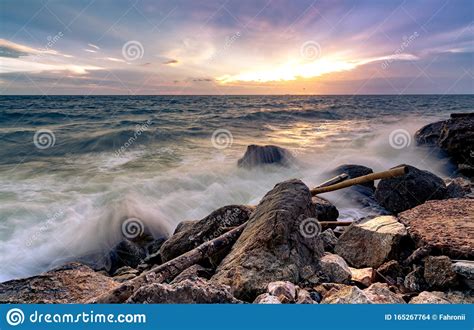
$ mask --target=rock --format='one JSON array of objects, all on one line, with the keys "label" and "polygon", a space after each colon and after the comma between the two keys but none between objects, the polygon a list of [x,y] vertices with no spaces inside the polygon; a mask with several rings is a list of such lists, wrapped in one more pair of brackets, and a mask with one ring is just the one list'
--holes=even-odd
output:
[{"label": "rock", "polygon": [[423,267],[415,265],[413,271],[412,271],[406,275],[404,282],[404,287],[412,291],[420,292],[428,288],[425,280],[424,279],[424,274]]},{"label": "rock", "polygon": [[196,264],[186,269],[173,279],[170,284],[172,284],[180,282],[187,279],[191,280],[195,280],[197,278],[203,278],[208,280],[212,277],[213,273],[212,269],[202,267],[202,266]]},{"label": "rock", "polygon": [[463,261],[458,261],[453,264],[453,270],[461,277],[464,282],[470,289],[474,289],[474,261],[466,260],[461,260]]},{"label": "rock", "polygon": [[120,284],[111,278],[94,271],[90,267],[77,263],[71,263],[54,269],[40,275],[6,282],[0,283],[0,303],[5,304],[21,304],[70,303],[84,303],[91,299],[100,295],[104,292],[111,290]]},{"label": "rock", "polygon": [[128,266],[124,266],[116,270],[114,274],[113,275],[114,277],[117,276],[128,274],[138,275],[140,273],[138,270]]},{"label": "rock", "polygon": [[268,293],[264,293],[257,296],[253,303],[258,304],[281,304],[280,300],[276,297]]},{"label": "rock", "polygon": [[370,304],[373,302],[369,298],[365,293],[365,292],[355,286],[347,286],[339,290],[332,290],[328,292],[321,302],[323,304]]},{"label": "rock", "polygon": [[452,265],[451,259],[446,256],[430,256],[425,259],[424,272],[424,277],[426,282],[430,288],[435,288],[446,289],[450,287],[454,287],[459,284],[457,275],[454,271]]},{"label": "rock", "polygon": [[311,294],[307,290],[299,288],[297,294],[296,304],[316,304],[317,302],[313,300]]},{"label": "rock", "polygon": [[[360,165],[349,164],[345,164],[337,167],[333,172],[335,176],[339,175],[343,173],[347,174],[349,179],[350,179],[366,175],[373,173],[372,169],[368,167]],[[370,181],[370,182],[355,186],[353,187],[361,186],[366,187],[375,192],[375,188],[374,181]]]},{"label": "rock", "polygon": [[[205,242],[220,236],[230,229],[240,225],[248,220],[252,211],[249,207],[238,205],[229,205],[218,209],[206,217],[189,225],[187,224],[169,238],[161,247],[159,251],[162,262],[168,261],[191,250]],[[221,253],[218,258],[212,260],[217,263],[225,256]]]},{"label": "rock", "polygon": [[446,187],[444,181],[437,176],[427,171],[420,170],[412,166],[406,165],[409,169],[408,173],[402,176],[384,179],[380,180],[375,192],[375,197],[379,204],[389,211],[395,214],[412,208],[423,203],[428,200],[432,200],[443,199],[446,194]]},{"label": "rock", "polygon": [[432,123],[425,126],[418,130],[415,134],[415,140],[418,145],[422,145],[426,144],[431,145],[436,145],[440,137],[441,133],[441,131],[445,123],[445,121],[437,121],[439,122]]},{"label": "rock", "polygon": [[303,280],[302,272],[305,267],[314,269],[314,271],[307,271],[306,274],[313,274],[316,269],[320,257],[323,253],[322,243],[317,234],[313,231],[315,212],[311,202],[311,195],[308,187],[302,182],[298,180],[290,180],[278,184],[266,194],[250,217],[248,224],[230,252],[221,263],[211,281],[231,286],[236,297],[248,301],[253,301],[256,296],[264,292],[268,283],[276,281],[288,281],[294,283],[298,283]]},{"label": "rock", "polygon": [[339,218],[339,213],[336,207],[330,202],[320,197],[314,196],[316,197],[312,197],[312,201],[316,210],[316,218],[320,221],[337,221],[338,216]]},{"label": "rock", "polygon": [[474,292],[473,290],[461,291],[455,291],[447,290],[449,291],[441,292],[437,291],[431,292],[441,298],[446,300],[453,304],[474,304]]},{"label": "rock", "polygon": [[294,302],[294,301],[296,297],[296,286],[290,282],[286,281],[277,281],[268,284],[267,291],[270,294],[276,297],[278,297],[281,302]]},{"label": "rock", "polygon": [[[331,292],[332,295],[335,291],[338,291],[349,286],[349,285],[344,284],[332,283],[322,283],[318,284],[313,288],[317,294],[322,298],[319,301]],[[317,301],[319,300],[315,299],[313,299]]]},{"label": "rock", "polygon": [[377,304],[404,304],[405,302],[401,296],[396,294],[390,290],[388,285],[385,283],[374,283],[369,287],[363,290],[366,295],[372,303]]},{"label": "rock", "polygon": [[146,303],[151,304],[155,303],[178,304],[198,304],[221,303],[237,303],[241,302],[234,298],[230,292],[230,288],[226,286],[214,283],[210,283],[202,278],[197,278],[194,280],[187,279],[173,284],[161,284],[155,283],[146,285],[138,289],[127,301],[127,303]]},{"label": "rock", "polygon": [[451,114],[450,119],[425,126],[414,135],[419,144],[426,144],[435,145],[449,155],[454,162],[458,165],[458,169],[464,174],[472,176],[474,172],[474,157],[472,156],[474,152],[474,113]]},{"label": "rock", "polygon": [[333,252],[338,239],[337,238],[334,233],[332,229],[327,229],[320,234],[320,239],[322,240],[323,246],[325,251],[329,252]]},{"label": "rock", "polygon": [[409,303],[412,304],[449,304],[451,303],[447,300],[427,291],[423,291],[417,296],[411,299]]},{"label": "rock", "polygon": [[157,253],[163,244],[166,240],[166,238],[162,237],[157,239],[156,239],[146,246],[148,256],[149,255],[151,255]]},{"label": "rock", "polygon": [[[355,185],[340,191],[340,193],[344,199],[352,201],[355,204],[363,208],[363,212],[369,216],[373,216],[386,215],[391,213],[381,207],[375,199],[374,194],[375,189],[374,182],[372,181],[359,185]],[[348,174],[349,178],[350,179],[373,173],[372,169],[361,165],[341,165],[332,172],[331,175],[338,175],[344,173]]]},{"label": "rock", "polygon": [[440,136],[436,144],[449,155],[458,164],[464,164],[468,168],[474,169],[474,157],[472,156],[474,153],[474,113],[467,114],[452,114],[450,119],[446,121],[442,128]]},{"label": "rock", "polygon": [[360,269],[354,268],[349,267],[349,268],[351,272],[351,280],[366,287],[370,286],[373,283],[374,279],[374,272],[373,268],[369,267]]},{"label": "rock", "polygon": [[128,274],[123,274],[116,276],[113,277],[114,280],[121,283],[125,282],[132,279],[136,277],[137,275],[130,273],[126,273]]},{"label": "rock", "polygon": [[383,280],[385,280],[389,282],[393,285],[400,284],[404,284],[403,283],[405,276],[405,271],[404,267],[400,265],[398,261],[394,260],[390,260],[381,265],[377,270],[378,275],[383,277]]},{"label": "rock", "polygon": [[465,198],[461,199],[451,199],[439,201],[430,201],[412,209],[399,214],[398,219],[407,226],[408,232],[418,247],[427,247],[440,254],[446,255],[452,259],[474,259],[474,237],[472,233],[474,229],[474,200]]},{"label": "rock", "polygon": [[278,146],[270,145],[261,146],[257,145],[249,145],[243,157],[238,160],[238,167],[250,168],[259,167],[257,166],[272,164],[285,166],[289,166],[293,158],[290,152],[287,150]]},{"label": "rock", "polygon": [[449,181],[447,185],[447,189],[446,198],[461,198],[466,196],[472,193],[471,184],[471,182],[461,177],[457,177]]},{"label": "rock", "polygon": [[114,273],[118,269],[124,266],[128,266],[134,268],[136,268],[139,264],[143,262],[147,255],[146,249],[138,244],[127,239],[123,239],[122,241],[115,246],[112,250],[109,255],[110,259],[110,266],[109,273]]},{"label": "rock", "polygon": [[392,216],[382,216],[356,224],[351,225],[338,240],[334,252],[342,257],[353,267],[357,268],[370,267],[377,268],[387,259],[392,258],[398,254],[400,242],[407,234],[405,227]]},{"label": "rock", "polygon": [[325,253],[323,257],[320,260],[321,271],[322,271],[325,280],[331,282],[340,283],[344,283],[348,282],[351,278],[352,274],[347,264],[343,258],[335,254]]}]

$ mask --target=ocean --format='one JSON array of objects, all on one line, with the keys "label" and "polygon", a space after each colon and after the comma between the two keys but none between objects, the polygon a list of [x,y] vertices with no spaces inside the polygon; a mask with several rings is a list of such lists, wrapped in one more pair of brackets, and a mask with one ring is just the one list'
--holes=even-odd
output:
[{"label": "ocean", "polygon": [[[402,96],[0,96],[0,134],[2,138],[0,155],[0,281],[37,274],[65,262],[108,251],[122,239],[121,225],[125,219],[139,218],[156,237],[171,233],[180,221],[200,219],[219,207],[230,204],[255,204],[278,182],[292,178],[299,178],[312,187],[330,178],[330,170],[342,164],[363,164],[378,172],[403,163],[432,171],[444,178],[450,177],[453,166],[449,162],[429,149],[417,147],[413,138],[414,132],[425,124],[447,118],[454,112],[472,112],[474,108],[474,95],[412,95]],[[248,144],[274,144],[289,149],[296,159],[289,168],[270,166],[249,170],[236,167]],[[338,191],[323,195],[338,207],[341,220],[353,220],[368,215],[366,211]]]}]

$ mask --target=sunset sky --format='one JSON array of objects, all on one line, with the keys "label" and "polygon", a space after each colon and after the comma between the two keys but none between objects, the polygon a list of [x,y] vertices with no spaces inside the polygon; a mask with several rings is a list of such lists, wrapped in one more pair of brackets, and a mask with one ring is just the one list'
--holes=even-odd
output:
[{"label": "sunset sky", "polygon": [[374,1],[255,0],[183,1],[120,0],[54,1],[1,0],[0,10],[0,94],[131,94],[379,94],[472,93],[474,89],[473,75],[474,57],[474,1]]}]

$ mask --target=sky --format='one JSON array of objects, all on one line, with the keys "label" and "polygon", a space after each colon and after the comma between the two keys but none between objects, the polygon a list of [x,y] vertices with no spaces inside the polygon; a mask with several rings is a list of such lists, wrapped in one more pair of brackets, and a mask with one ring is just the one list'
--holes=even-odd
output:
[{"label": "sky", "polygon": [[1,0],[0,5],[0,94],[37,94],[42,95],[65,94],[97,95],[212,94],[218,95],[237,94],[458,94],[473,93],[474,41],[474,0],[381,1],[371,0],[293,0],[214,0],[198,1],[106,0],[50,1]]}]

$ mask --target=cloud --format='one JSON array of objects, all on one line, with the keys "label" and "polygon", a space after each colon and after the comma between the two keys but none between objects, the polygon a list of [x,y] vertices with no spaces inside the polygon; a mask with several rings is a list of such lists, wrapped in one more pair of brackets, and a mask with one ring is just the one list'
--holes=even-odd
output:
[{"label": "cloud", "polygon": [[89,49],[84,49],[84,51],[92,53],[96,53],[98,51]]},{"label": "cloud", "polygon": [[29,47],[18,44],[8,41],[4,39],[0,39],[0,57],[13,58],[18,58],[38,53],[38,51]]},{"label": "cloud", "polygon": [[162,63],[162,64],[169,65],[178,64],[179,62],[179,61],[175,59],[171,59],[169,60],[168,60]]},{"label": "cloud", "polygon": [[88,42],[88,46],[92,48],[96,48],[94,49],[98,50],[101,48],[93,44],[89,43]]}]

